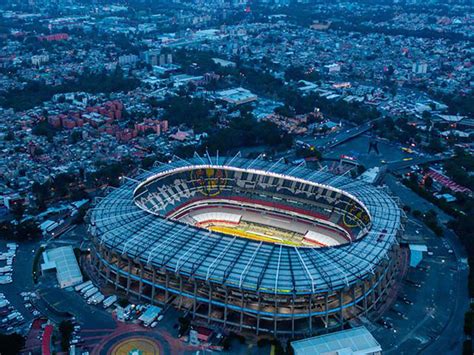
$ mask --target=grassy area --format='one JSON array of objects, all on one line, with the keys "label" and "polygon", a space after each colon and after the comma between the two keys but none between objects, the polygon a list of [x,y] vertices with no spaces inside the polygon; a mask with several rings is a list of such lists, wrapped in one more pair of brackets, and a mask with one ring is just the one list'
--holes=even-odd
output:
[{"label": "grassy area", "polygon": [[282,238],[280,236],[276,236],[262,235],[264,234],[259,232],[248,230],[244,230],[237,227],[221,226],[213,225],[206,227],[211,230],[222,233],[240,237],[254,240],[267,242],[274,243],[279,243],[287,245],[299,246],[303,244],[297,242]]}]

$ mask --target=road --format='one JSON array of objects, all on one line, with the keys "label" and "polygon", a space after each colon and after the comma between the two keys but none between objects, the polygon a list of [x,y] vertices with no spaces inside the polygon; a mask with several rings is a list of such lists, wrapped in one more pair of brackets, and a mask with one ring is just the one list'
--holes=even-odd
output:
[{"label": "road", "polygon": [[325,146],[319,148],[327,149],[331,149],[352,139],[357,137],[370,130],[373,126],[373,122],[371,121],[350,129],[337,133],[336,136],[331,139],[330,143]]},{"label": "road", "polygon": [[[435,353],[446,354],[460,354],[462,350],[464,313],[468,308],[469,302],[467,286],[468,268],[465,260],[466,255],[462,244],[453,232],[444,227],[444,238],[437,237],[425,226],[418,221],[411,219],[406,227],[406,234],[410,235],[417,231],[433,255],[424,255],[424,259],[419,268],[410,268],[407,278],[421,284],[420,289],[406,284],[401,292],[414,302],[413,306],[407,305],[400,301],[392,307],[407,316],[408,320],[398,319],[394,312],[388,312],[386,316],[394,323],[397,332],[393,333],[383,329],[374,329],[374,335],[383,345],[384,353],[391,354],[431,354]],[[387,175],[386,183],[401,200],[402,204],[410,206],[423,212],[432,209],[436,211],[442,223],[446,223],[450,217],[396,180],[393,176]]]},{"label": "road", "polygon": [[410,157],[399,160],[391,161],[392,162],[387,162],[388,170],[393,172],[409,168],[411,166],[416,165],[420,165],[430,163],[440,162],[451,158],[448,156],[437,157],[425,156],[413,156],[415,157]]},{"label": "road", "polygon": [[371,129],[373,125],[373,121],[371,121],[358,126],[342,129],[336,132],[320,137],[311,137],[301,138],[300,140],[305,143],[315,146],[318,150],[323,151],[327,151],[333,148],[359,136],[363,134]]}]

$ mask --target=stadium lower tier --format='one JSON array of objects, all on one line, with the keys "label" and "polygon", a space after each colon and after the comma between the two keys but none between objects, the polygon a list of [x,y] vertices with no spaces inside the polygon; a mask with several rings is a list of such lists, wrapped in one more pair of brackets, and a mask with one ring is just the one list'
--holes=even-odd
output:
[{"label": "stadium lower tier", "polygon": [[287,215],[285,211],[273,210],[266,211],[241,204],[236,206],[222,201],[217,202],[207,200],[205,206],[195,206],[191,205],[189,210],[179,213],[178,221],[210,230],[249,239],[295,246],[307,246],[318,247],[342,245],[348,243],[350,236],[344,229],[329,221],[314,218],[310,219],[293,215]]},{"label": "stadium lower tier", "polygon": [[293,336],[315,334],[332,329],[341,328],[351,319],[366,315],[380,306],[384,301],[395,280],[400,267],[399,246],[395,245],[388,253],[386,259],[374,268],[373,273],[355,283],[343,288],[301,295],[288,290],[279,290],[280,294],[247,291],[237,288],[221,286],[173,272],[165,268],[153,267],[104,247],[98,240],[93,240],[94,244],[91,255],[93,269],[101,279],[119,291],[138,300],[160,305],[170,304],[192,316],[196,320],[216,323],[242,331],[254,332],[258,335],[262,333],[270,333],[274,335],[289,335]]}]

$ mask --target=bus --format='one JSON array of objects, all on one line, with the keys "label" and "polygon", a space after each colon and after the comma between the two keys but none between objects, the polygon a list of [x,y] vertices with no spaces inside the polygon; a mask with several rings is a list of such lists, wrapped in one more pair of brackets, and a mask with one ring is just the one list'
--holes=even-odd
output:
[{"label": "bus", "polygon": [[89,304],[93,304],[96,305],[100,303],[104,300],[105,296],[101,293],[99,292],[97,293],[87,301]]},{"label": "bus", "polygon": [[91,303],[95,297],[97,297],[100,293],[101,292],[97,290],[97,291],[93,293],[93,294],[88,297],[86,297],[86,300],[88,304],[92,304]]},{"label": "bus", "polygon": [[81,295],[83,295],[88,291],[93,288],[95,287],[93,286],[95,285],[91,284],[85,287],[80,291]]},{"label": "bus", "polygon": [[114,304],[117,300],[117,296],[116,295],[112,295],[108,297],[103,301],[103,307],[106,308],[107,308]]},{"label": "bus", "polygon": [[93,287],[90,289],[85,293],[83,295],[84,298],[87,299],[98,291],[98,288],[97,287]]},{"label": "bus", "polygon": [[75,286],[75,291],[79,292],[80,291],[86,287],[90,285],[92,285],[92,281],[88,280],[90,281],[87,281]]},{"label": "bus", "polygon": [[0,273],[9,273],[13,271],[13,267],[11,266],[3,266],[5,267],[0,267]]}]

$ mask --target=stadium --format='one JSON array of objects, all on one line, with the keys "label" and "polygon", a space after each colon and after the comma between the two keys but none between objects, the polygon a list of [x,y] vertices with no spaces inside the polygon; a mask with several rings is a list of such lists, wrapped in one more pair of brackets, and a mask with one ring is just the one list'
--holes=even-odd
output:
[{"label": "stadium", "polygon": [[125,178],[122,185],[96,201],[89,214],[89,232],[92,242],[91,262],[94,270],[105,282],[131,297],[154,304],[170,304],[199,320],[235,330],[296,336],[344,326],[351,319],[365,315],[381,305],[393,286],[400,265],[398,237],[402,230],[402,215],[399,207],[386,191],[358,180],[330,173],[258,158],[253,160],[241,158],[239,154],[233,157],[196,156],[187,160],[177,158],[167,164],[161,164],[133,179]]}]

